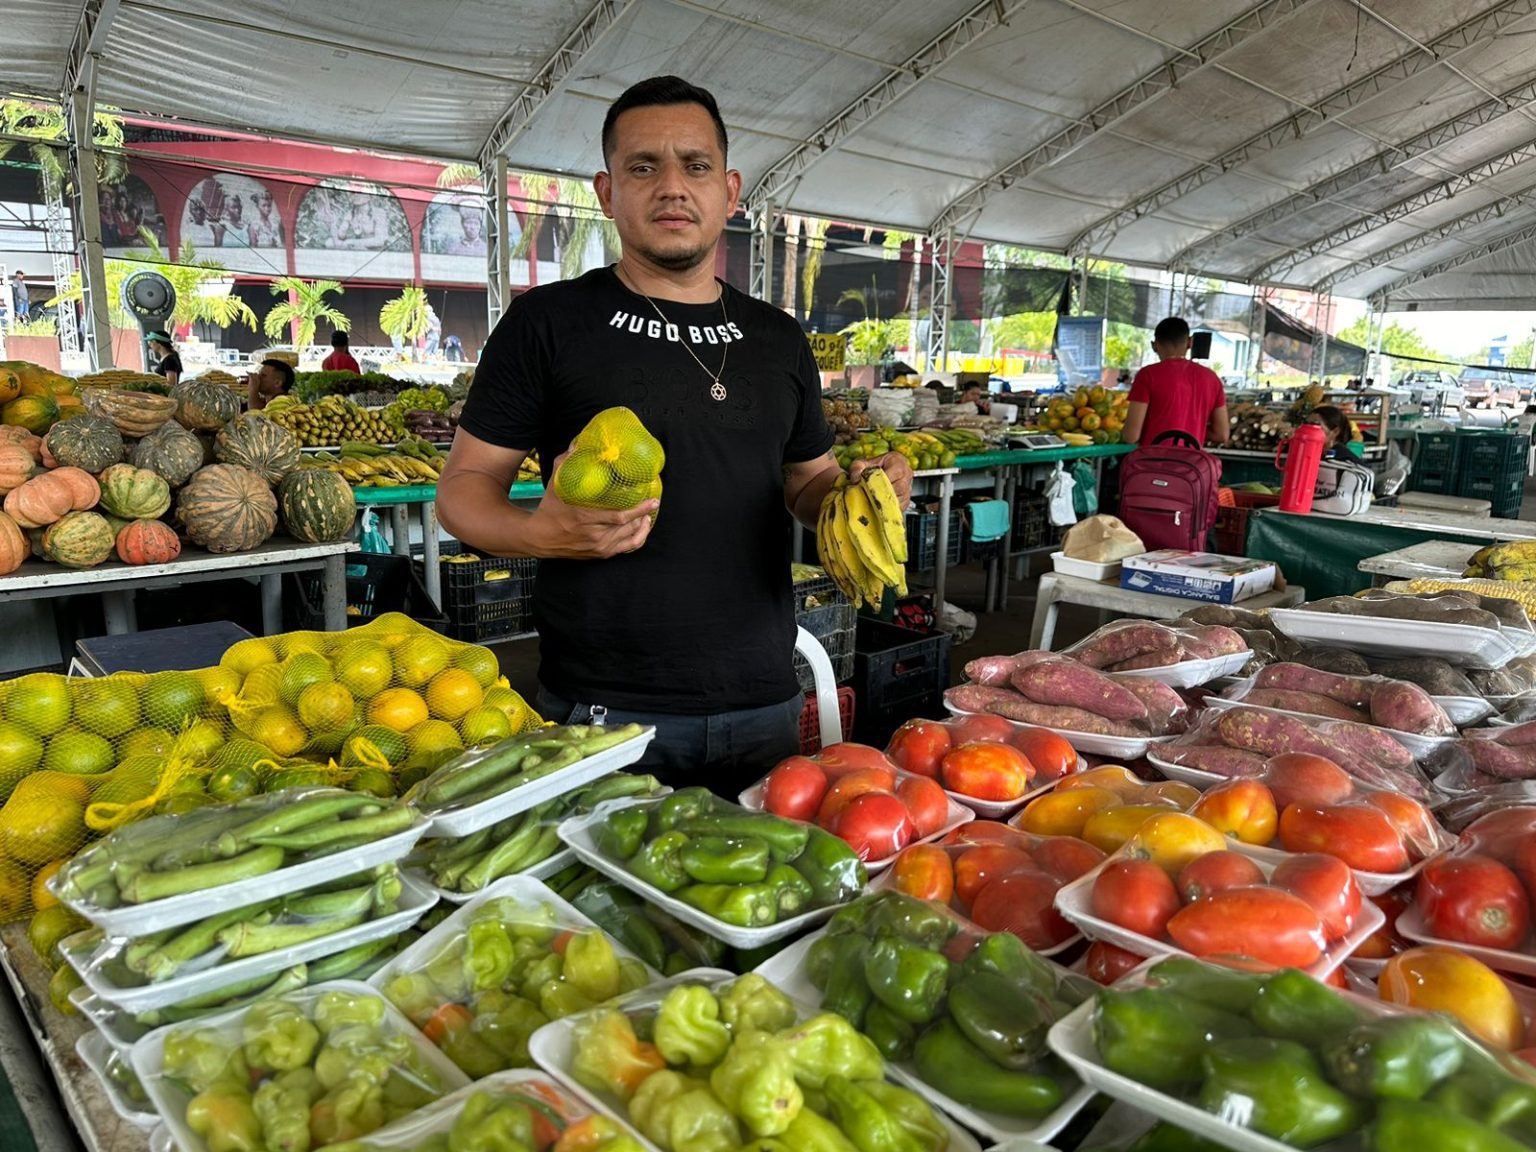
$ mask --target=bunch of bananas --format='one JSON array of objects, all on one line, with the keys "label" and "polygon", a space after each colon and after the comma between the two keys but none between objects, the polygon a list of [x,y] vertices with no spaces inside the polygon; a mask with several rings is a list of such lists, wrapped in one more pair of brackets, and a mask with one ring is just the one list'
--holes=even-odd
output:
[{"label": "bunch of bananas", "polygon": [[380,416],[340,396],[330,395],[313,405],[299,404],[287,405],[275,410],[269,403],[266,410],[274,421],[294,433],[303,447],[327,447],[344,443],[350,440],[382,445],[394,444],[399,435]]},{"label": "bunch of bananas", "polygon": [[398,487],[406,485],[435,484],[447,460],[446,455],[437,451],[433,445],[419,440],[407,439],[393,452],[377,445],[353,441],[342,444],[339,455],[323,452],[304,457],[301,465],[339,472],[355,487]]},{"label": "bunch of bananas", "polygon": [[1469,577],[1484,577],[1496,581],[1523,582],[1536,581],[1536,541],[1526,540],[1505,543],[1487,547],[1479,550],[1470,557],[1468,567],[1462,575]]},{"label": "bunch of bananas", "polygon": [[900,502],[888,476],[881,468],[868,468],[856,482],[841,475],[821,506],[817,527],[818,552],[826,572],[856,606],[863,603],[874,609],[881,608],[886,588],[895,588],[899,596],[906,594],[905,564],[907,559],[905,522]]}]

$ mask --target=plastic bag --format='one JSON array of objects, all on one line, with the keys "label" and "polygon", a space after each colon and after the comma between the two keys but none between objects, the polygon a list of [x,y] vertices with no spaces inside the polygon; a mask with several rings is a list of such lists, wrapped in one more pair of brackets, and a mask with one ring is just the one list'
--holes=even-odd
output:
[{"label": "plastic bag", "polygon": [[1057,526],[1068,526],[1076,523],[1077,519],[1073,498],[1074,481],[1058,461],[1042,493],[1047,501],[1047,512],[1051,524]]},{"label": "plastic bag", "polygon": [[1099,504],[1097,490],[1097,471],[1088,461],[1080,459],[1074,462],[1071,471],[1071,477],[1074,483],[1073,498],[1073,506],[1078,517],[1091,516],[1098,512]]},{"label": "plastic bag", "polygon": [[1093,515],[1077,524],[1063,535],[1062,552],[1066,557],[1097,563],[1107,563],[1145,552],[1145,546],[1139,537],[1114,516],[1104,515]]},{"label": "plastic bag", "polygon": [[363,508],[359,529],[359,541],[362,552],[385,555],[390,554],[392,550],[381,529],[379,516],[372,506]]},{"label": "plastic bag", "polygon": [[1191,623],[1174,625],[1142,620],[1120,620],[1106,625],[1063,651],[1091,668],[1116,672],[1131,672],[1196,660],[1213,659],[1247,650],[1247,643],[1237,631],[1224,625]]},{"label": "plastic bag", "polygon": [[[984,662],[971,662],[990,684],[972,683],[946,690],[945,701],[960,712],[990,712],[1021,723],[1115,737],[1137,738],[1182,732],[1189,707],[1170,686],[1140,676],[1112,678],[1064,654],[1031,652],[1012,657],[990,658]],[[985,674],[980,672],[982,663],[989,665]],[[996,679],[1006,670],[1006,681]]]},{"label": "plastic bag", "polygon": [[1297,663],[1277,663],[1264,668],[1248,679],[1223,691],[1223,698],[1248,702],[1255,706],[1360,723],[1417,737],[1455,736],[1456,728],[1450,718],[1422,687],[1407,681],[1378,676],[1339,675]]},{"label": "plastic bag", "polygon": [[1375,483],[1375,494],[1378,498],[1395,496],[1402,490],[1412,471],[1412,463],[1399,447],[1397,441],[1389,441],[1385,466],[1377,476]]}]

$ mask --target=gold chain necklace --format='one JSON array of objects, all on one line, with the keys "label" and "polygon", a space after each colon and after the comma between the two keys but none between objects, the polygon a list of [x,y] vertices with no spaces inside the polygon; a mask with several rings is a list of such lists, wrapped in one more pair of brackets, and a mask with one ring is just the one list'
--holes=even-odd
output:
[{"label": "gold chain necklace", "polygon": [[[705,374],[711,378],[710,397],[717,402],[723,402],[727,397],[728,393],[721,379],[726,367],[729,351],[729,344],[724,344],[721,364],[718,371],[712,372],[692,349],[688,343],[682,340],[679,331],[679,343]],[[639,296],[649,304],[663,323],[664,327],[677,327],[666,316],[652,298],[629,284],[615,266],[615,273],[627,289]],[[718,301],[721,307],[723,319],[728,327],[729,321],[724,298],[725,289],[723,283],[719,292]]]}]

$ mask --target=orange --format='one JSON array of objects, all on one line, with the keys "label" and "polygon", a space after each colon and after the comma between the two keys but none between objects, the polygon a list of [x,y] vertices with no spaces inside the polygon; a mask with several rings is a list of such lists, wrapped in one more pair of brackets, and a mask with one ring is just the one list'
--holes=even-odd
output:
[{"label": "orange", "polygon": [[1113,792],[1103,788],[1075,788],[1063,791],[1059,784],[1057,789],[1031,801],[1014,821],[1015,826],[1024,831],[1039,835],[1062,836],[1082,836],[1086,821],[1096,813],[1119,804],[1119,797]]},{"label": "orange", "polygon": [[379,693],[369,703],[367,717],[369,723],[382,725],[402,733],[406,732],[427,720],[429,716],[429,709],[420,695],[414,691],[404,688],[392,688]]},{"label": "orange", "polygon": [[450,653],[447,643],[435,635],[426,633],[414,636],[407,640],[396,649],[393,656],[394,672],[399,683],[409,688],[424,687],[431,679],[449,665]]},{"label": "orange", "polygon": [[1499,1051],[1514,1051],[1522,1046],[1525,1028],[1518,1005],[1506,983],[1486,965],[1455,948],[1442,946],[1413,947],[1388,960],[1378,982],[1381,999],[1426,1011],[1444,1012],[1456,1018],[1466,1029]]},{"label": "orange", "polygon": [[481,705],[484,695],[481,685],[470,671],[458,668],[449,668],[437,674],[429,683],[424,696],[431,716],[451,721],[457,720]]},{"label": "orange", "polygon": [[1198,818],[1178,812],[1167,812],[1154,815],[1139,826],[1126,845],[1126,852],[1130,857],[1150,860],[1164,869],[1171,877],[1175,877],[1194,859],[1211,852],[1226,850],[1225,835]]},{"label": "orange", "polygon": [[39,911],[60,902],[45,885],[68,861],[70,857],[62,857],[43,866],[33,878],[31,888],[31,898],[34,909]]}]

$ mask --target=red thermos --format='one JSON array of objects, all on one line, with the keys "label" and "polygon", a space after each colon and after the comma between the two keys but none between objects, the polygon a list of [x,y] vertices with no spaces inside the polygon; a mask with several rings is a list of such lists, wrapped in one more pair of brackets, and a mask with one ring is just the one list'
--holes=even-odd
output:
[{"label": "red thermos", "polygon": [[1275,466],[1284,473],[1279,509],[1286,512],[1308,513],[1311,509],[1319,470],[1324,451],[1325,435],[1321,427],[1309,424],[1299,427],[1291,437],[1277,448]]}]

